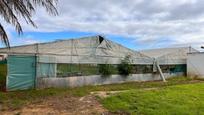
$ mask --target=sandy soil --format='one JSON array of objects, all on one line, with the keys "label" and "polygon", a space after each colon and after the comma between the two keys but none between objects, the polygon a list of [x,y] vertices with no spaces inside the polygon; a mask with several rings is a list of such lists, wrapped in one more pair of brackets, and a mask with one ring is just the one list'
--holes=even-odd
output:
[{"label": "sandy soil", "polygon": [[114,95],[121,92],[125,92],[129,90],[123,90],[121,91],[98,91],[92,92],[89,94],[96,96],[101,97],[99,98],[104,98],[108,97],[112,95]]},{"label": "sandy soil", "polygon": [[13,114],[22,115],[108,115],[112,114],[102,107],[102,105],[96,100],[95,96],[91,95],[87,95],[89,96],[81,97],[74,97],[70,96],[60,97],[51,97],[33,104],[27,105],[27,106],[20,109],[21,110],[8,111],[0,112],[1,115],[15,115]]}]

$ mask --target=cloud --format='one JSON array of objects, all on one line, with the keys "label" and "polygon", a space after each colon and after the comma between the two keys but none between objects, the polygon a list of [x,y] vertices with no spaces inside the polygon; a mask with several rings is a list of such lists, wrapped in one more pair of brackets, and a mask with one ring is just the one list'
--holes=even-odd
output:
[{"label": "cloud", "polygon": [[28,35],[14,36],[12,34],[8,35],[10,36],[10,44],[11,42],[12,46],[21,45],[32,44],[36,43],[40,43],[41,41],[34,38],[36,37],[33,36],[28,34]]},{"label": "cloud", "polygon": [[[50,31],[54,32],[59,31],[72,31],[95,32],[105,34],[111,34],[125,36],[130,37],[133,42],[151,46],[155,47],[157,43],[160,44],[166,44],[170,45],[181,44],[200,44],[204,43],[204,5],[204,0],[177,0],[176,2],[172,0],[119,0],[101,0],[60,0],[58,6],[59,16],[54,17],[47,14],[44,9],[40,9],[37,13],[33,18],[39,28],[36,29],[24,23],[23,22],[23,26],[25,31],[35,31],[44,32]],[[166,41],[172,41],[170,42],[164,42]]]}]

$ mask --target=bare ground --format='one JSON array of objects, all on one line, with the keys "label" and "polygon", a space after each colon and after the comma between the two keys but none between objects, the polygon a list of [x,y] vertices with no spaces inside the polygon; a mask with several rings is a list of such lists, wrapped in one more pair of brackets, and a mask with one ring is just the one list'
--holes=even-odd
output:
[{"label": "bare ground", "polygon": [[16,110],[12,110],[0,111],[0,115],[127,115],[127,113],[120,111],[114,113],[110,112],[102,106],[96,98],[97,96],[101,98],[104,98],[109,96],[120,92],[125,92],[123,91],[102,91],[98,92],[91,92],[90,95],[89,95],[82,97],[65,96],[61,97],[60,96],[56,97],[50,97],[43,100],[38,100],[38,102],[33,103],[23,107],[20,109]]},{"label": "bare ground", "polygon": [[[21,108],[22,109],[12,110],[0,111],[0,115],[117,115],[126,115],[128,114],[121,111],[114,113],[110,112],[102,106],[96,98],[96,97],[105,98],[109,96],[114,95],[118,93],[127,91],[129,90],[123,90],[121,91],[102,91],[90,92],[90,95],[89,95],[82,97],[76,97],[68,95],[67,96],[63,96],[49,97],[43,100],[39,100],[34,103],[28,105]],[[158,88],[156,88],[143,88],[146,90],[154,90]]]},{"label": "bare ground", "polygon": [[[117,94],[117,93],[126,91],[128,90],[125,90],[121,91],[103,91],[91,92],[90,95],[89,95],[82,97],[76,97],[68,95],[64,96],[56,96],[50,97],[36,101],[33,102],[19,109],[15,110],[8,110],[0,111],[0,115],[117,115],[126,115],[127,113],[120,111],[116,113],[112,113],[107,110],[100,104],[96,98],[96,97],[105,98],[111,95]],[[188,83],[197,83],[202,82],[204,81],[197,80],[193,80]],[[155,90],[158,88],[144,88],[144,90]],[[1,104],[0,102],[0,106],[1,108]]]},{"label": "bare ground", "polygon": [[96,97],[92,95],[87,95],[89,96],[81,97],[66,96],[62,97],[52,97],[45,99],[47,100],[42,100],[38,102],[31,104],[27,105],[27,106],[20,109],[19,110],[7,111],[0,112],[1,115],[12,115],[16,114],[23,115],[61,115],[102,115],[107,115],[112,114],[102,107],[102,106],[96,99]]},{"label": "bare ground", "polygon": [[105,98],[118,93],[127,91],[129,90],[124,90],[120,91],[98,91],[92,92],[89,94],[100,97],[101,98]]}]

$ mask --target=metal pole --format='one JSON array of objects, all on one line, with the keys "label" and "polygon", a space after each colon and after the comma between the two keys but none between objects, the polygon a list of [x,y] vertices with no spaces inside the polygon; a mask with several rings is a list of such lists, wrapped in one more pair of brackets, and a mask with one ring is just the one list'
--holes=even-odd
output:
[{"label": "metal pole", "polygon": [[166,80],[159,65],[158,62],[156,62],[157,68],[163,81],[164,82],[166,82]]},{"label": "metal pole", "polygon": [[39,51],[38,47],[38,43],[37,42],[36,47],[35,60],[35,82],[34,87],[37,88],[37,84],[36,86],[37,83],[38,71],[38,55]]}]

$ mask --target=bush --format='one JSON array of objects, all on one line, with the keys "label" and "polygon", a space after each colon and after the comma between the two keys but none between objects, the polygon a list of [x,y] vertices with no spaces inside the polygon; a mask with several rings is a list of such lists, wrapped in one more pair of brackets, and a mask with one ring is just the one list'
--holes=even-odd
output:
[{"label": "bush", "polygon": [[100,64],[99,67],[99,73],[103,76],[110,76],[112,73],[113,66],[109,64]]},{"label": "bush", "polygon": [[132,70],[132,66],[130,64],[130,56],[126,56],[122,61],[121,59],[121,64],[118,65],[118,71],[120,75],[127,76],[130,74],[131,74]]},{"label": "bush", "polygon": [[6,86],[6,81],[7,69],[7,65],[5,64],[0,64],[0,91],[3,90],[5,90]]}]

